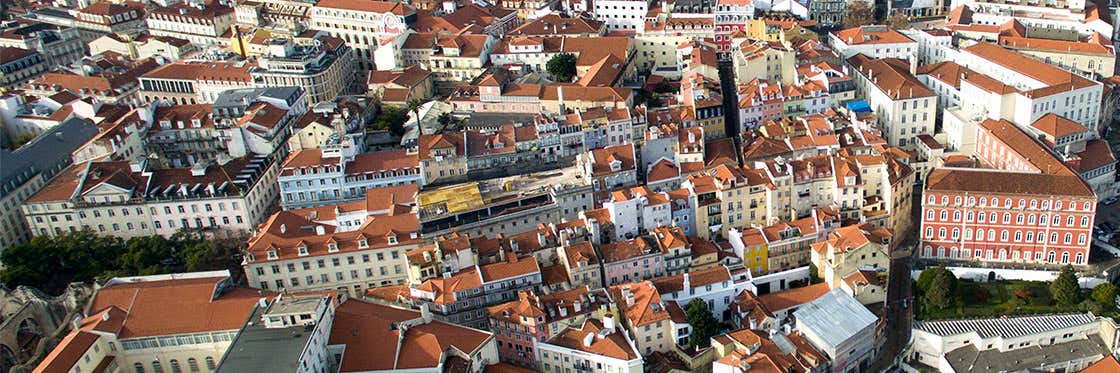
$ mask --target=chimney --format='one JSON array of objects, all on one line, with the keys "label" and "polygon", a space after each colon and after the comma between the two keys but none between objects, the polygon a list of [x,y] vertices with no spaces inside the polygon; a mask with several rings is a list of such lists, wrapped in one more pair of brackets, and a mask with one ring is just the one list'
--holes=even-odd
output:
[{"label": "chimney", "polygon": [[424,324],[430,323],[433,319],[433,316],[431,312],[428,304],[422,304],[420,308],[421,317],[423,320]]},{"label": "chimney", "polygon": [[588,333],[583,339],[583,345],[586,347],[590,347],[595,337],[595,333]]},{"label": "chimney", "polygon": [[280,232],[281,234],[285,234],[286,232],[286,225],[282,223],[280,226]]},{"label": "chimney", "polygon": [[687,272],[683,274],[683,288],[685,289],[689,289],[691,288],[689,275]]},{"label": "chimney", "polygon": [[323,235],[325,234],[325,230],[324,226],[320,225],[317,225],[315,228],[316,235]]},{"label": "chimney", "polygon": [[616,327],[616,324],[613,315],[608,313],[603,316],[602,321],[604,326],[604,330],[609,334],[613,333]]}]

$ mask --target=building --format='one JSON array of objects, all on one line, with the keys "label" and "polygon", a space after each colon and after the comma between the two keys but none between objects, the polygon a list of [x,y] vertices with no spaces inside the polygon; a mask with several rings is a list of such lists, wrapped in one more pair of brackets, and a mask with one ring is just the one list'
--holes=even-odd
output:
[{"label": "building", "polygon": [[1096,33],[1107,36],[1113,36],[1115,28],[1110,22],[1107,5],[1094,1],[1077,1],[1068,3],[1036,4],[1018,1],[1005,3],[982,0],[952,1],[949,17],[952,23],[986,25],[1002,25],[1013,20],[1028,28],[1055,30],[1059,32],[1072,32],[1082,36],[1087,36]]},{"label": "building", "polygon": [[145,21],[146,15],[145,4],[137,2],[95,2],[76,10],[73,14],[73,27],[77,29],[83,44],[91,41],[101,36],[109,34],[124,34],[132,36],[138,36],[146,31],[146,25]]},{"label": "building", "polygon": [[641,355],[647,355],[655,351],[664,352],[670,351],[675,343],[669,312],[664,304],[659,293],[651,281],[640,281],[611,286],[609,291],[620,312],[619,316],[628,333],[629,339],[633,341],[636,350]]},{"label": "building", "polygon": [[10,47],[36,51],[46,59],[50,66],[66,66],[80,59],[86,55],[86,46],[76,28],[56,25],[44,22],[24,22],[19,23],[5,28],[0,34],[0,47]]},{"label": "building", "polygon": [[580,328],[569,327],[545,342],[534,341],[541,365],[541,372],[564,372],[572,368],[588,371],[602,371],[632,373],[643,372],[643,358],[623,329],[617,326],[612,316],[606,314],[601,321],[593,319],[586,320]]},{"label": "building", "polygon": [[400,51],[402,61],[398,66],[406,66],[419,65],[425,69],[434,72],[436,81],[445,82],[470,82],[484,73],[489,62],[491,53],[497,43],[497,39],[492,34],[472,34],[465,30],[455,34],[437,33],[413,33],[401,37],[406,39]]},{"label": "building", "polygon": [[919,50],[917,42],[890,27],[881,25],[867,25],[841,30],[829,34],[829,44],[838,56],[843,59],[848,59],[858,54],[862,54],[872,59],[893,58],[908,60],[912,56],[916,56]]},{"label": "building", "polygon": [[1115,322],[1090,314],[1061,314],[983,319],[928,321],[915,322],[913,333],[912,355],[918,364],[945,372],[983,372],[1014,371],[1028,369],[1067,369],[1071,371],[1081,371],[1102,358],[1111,359],[1109,352],[1115,347]]},{"label": "building", "polygon": [[341,203],[365,198],[367,190],[378,188],[411,184],[419,186],[421,182],[419,162],[415,154],[410,154],[405,150],[399,150],[354,154],[346,149],[339,150],[327,148],[325,149],[305,149],[292,153],[283,163],[278,180],[282,206],[286,209],[301,208]]},{"label": "building", "polygon": [[379,97],[381,102],[388,105],[406,106],[410,102],[417,100],[423,101],[431,98],[435,93],[435,82],[433,73],[417,65],[412,65],[402,70],[382,71],[370,71],[367,79],[368,93],[373,96]]},{"label": "building", "polygon": [[803,373],[827,371],[828,361],[823,355],[807,342],[801,332],[787,331],[763,333],[763,329],[744,328],[713,337],[712,346],[718,359],[713,363],[712,372],[720,373],[785,372],[799,372]]},{"label": "building", "polygon": [[307,94],[309,105],[332,101],[341,95],[348,93],[354,84],[356,67],[350,47],[339,38],[320,37],[308,40],[297,40],[271,39],[267,41],[268,47],[267,53],[257,57],[257,64],[247,70],[252,79],[254,86],[261,87],[296,86],[301,87]]},{"label": "building", "polygon": [[366,124],[372,120],[377,108],[372,101],[364,97],[350,96],[343,96],[334,100],[313,106],[310,110],[299,117],[291,126],[291,135],[287,141],[287,149],[292,153],[307,149],[325,149],[332,150],[337,147],[345,147],[352,146],[358,149],[366,148],[365,141]]},{"label": "building", "polygon": [[926,179],[926,188],[923,196],[921,234],[923,245],[919,254],[923,258],[947,262],[960,261],[978,263],[1015,263],[1036,266],[1061,264],[1086,265],[1089,254],[1097,196],[1078,174],[1068,167],[1037,140],[1014,124],[1005,120],[986,119],[976,126],[977,158],[984,168],[942,168],[933,170]]},{"label": "building", "polygon": [[938,106],[938,95],[928,88],[914,75],[913,66],[901,59],[890,57],[873,59],[865,55],[855,55],[846,61],[855,71],[854,77],[856,86],[878,117],[880,129],[890,145],[908,148],[916,147],[918,135],[933,134]]},{"label": "building", "polygon": [[28,241],[35,233],[29,227],[20,207],[28,198],[36,194],[57,174],[65,170],[72,162],[70,153],[98,134],[98,128],[85,120],[77,118],[71,118],[40,135],[30,142],[13,151],[6,148],[0,149],[0,161],[4,166],[0,173],[0,241],[0,251]]},{"label": "building", "polygon": [[141,87],[137,82],[137,77],[151,72],[158,68],[156,61],[151,59],[135,61],[126,58],[114,59],[92,57],[82,60],[80,74],[64,70],[59,70],[48,72],[34,79],[24,87],[26,94],[38,96],[50,96],[65,90],[83,98],[92,98],[104,104],[117,104],[122,105],[139,104]]},{"label": "building", "polygon": [[387,48],[388,54],[396,55],[393,42],[405,35],[409,24],[416,19],[416,10],[406,3],[371,0],[350,1],[346,0],[327,0],[316,3],[309,12],[309,25],[311,29],[323,31],[334,37],[344,40],[354,51],[357,69],[364,71],[391,68],[396,66],[374,66],[375,53],[386,53],[380,48]]},{"label": "building", "polygon": [[342,357],[337,359],[339,372],[360,372],[406,370],[429,371],[443,371],[452,370],[479,373],[485,368],[499,362],[496,341],[492,333],[435,320],[431,312],[425,310],[415,311],[351,299],[343,302],[336,309],[328,346],[329,354]]},{"label": "building", "polygon": [[892,233],[889,229],[875,229],[869,225],[851,225],[838,228],[823,241],[812,245],[812,263],[818,267],[818,275],[833,289],[840,287],[847,277],[863,270],[882,271],[887,269],[890,264],[890,241]]},{"label": "building", "polygon": [[367,192],[365,200],[329,206],[277,212],[271,216],[249,240],[248,251],[243,262],[248,283],[257,288],[298,292],[336,290],[356,295],[362,294],[368,289],[383,286],[405,284],[407,279],[405,253],[418,247],[422,241],[417,220],[410,207],[417,190],[415,186],[400,186],[390,188],[372,189]]},{"label": "building", "polygon": [[599,251],[602,255],[602,261],[604,269],[604,280],[608,286],[651,279],[664,276],[666,272],[663,259],[665,255],[656,241],[655,237],[642,235],[630,240],[616,241],[602,244]]},{"label": "building", "polygon": [[529,368],[538,369],[544,368],[538,360],[540,353],[537,349],[536,344],[545,342],[570,328],[581,328],[587,320],[601,320],[610,310],[610,301],[605,290],[599,289],[592,291],[584,285],[570,290],[539,295],[532,291],[518,292],[518,300],[487,308],[490,319],[489,329],[493,331],[499,346],[499,352],[502,361]]},{"label": "building", "polygon": [[730,305],[738,292],[729,270],[723,264],[704,269],[696,270],[673,276],[662,277],[651,280],[664,302],[674,302],[680,305],[687,305],[695,299],[699,299],[707,304],[713,317],[722,321],[731,321]]},{"label": "building", "polygon": [[715,11],[713,14],[715,30],[715,42],[718,53],[723,56],[729,56],[733,49],[732,35],[747,29],[749,20],[755,17],[755,3],[752,1],[736,0],[717,0],[715,3]]},{"label": "building", "polygon": [[161,66],[144,74],[139,77],[139,99],[145,103],[158,102],[176,104],[212,103],[225,90],[254,88],[253,78],[249,71],[253,67],[243,62],[184,62],[180,61]]},{"label": "building", "polygon": [[214,271],[110,279],[96,291],[89,304],[74,322],[74,328],[40,363],[35,372],[110,371],[187,371],[214,371],[262,297],[270,297],[273,293],[260,293],[256,290],[235,287],[228,271]]},{"label": "building", "polygon": [[277,198],[276,178],[279,171],[277,154],[196,163],[190,168],[157,169],[144,158],[136,162],[101,160],[75,164],[60,173],[23,203],[22,209],[33,235],[56,235],[87,229],[103,234],[126,238],[155,235],[170,237],[182,229],[195,229],[212,234],[231,237],[253,230],[266,216],[268,210]]},{"label": "building", "polygon": [[208,4],[198,3],[179,3],[168,6],[154,9],[146,17],[147,28],[151,36],[173,37],[187,40],[196,45],[209,46],[216,46],[224,43],[231,26],[235,24],[235,12],[233,8],[217,3]]},{"label": "building", "polygon": [[635,148],[633,144],[625,144],[592,150],[579,156],[577,163],[579,165],[582,177],[590,182],[596,193],[603,194],[607,191],[625,187],[637,185],[637,173],[635,161]]},{"label": "building", "polygon": [[645,28],[645,19],[649,10],[649,3],[644,1],[634,0],[604,0],[599,2],[594,3],[592,9],[588,9],[595,19],[605,23],[608,32],[615,31],[621,31],[639,34],[644,33]]},{"label": "building", "polygon": [[518,292],[535,288],[543,283],[539,265],[535,257],[531,256],[521,258],[509,253],[504,261],[482,265],[472,265],[457,273],[443,272],[442,277],[431,278],[419,284],[409,286],[408,298],[414,307],[428,307],[437,319],[465,326],[483,328],[490,327],[489,318],[485,308],[519,299]]},{"label": "building", "polygon": [[232,340],[229,348],[215,371],[221,372],[272,371],[291,369],[310,372],[327,370],[338,364],[328,350],[327,345],[332,329],[338,301],[330,292],[324,294],[287,296],[279,295],[272,299],[262,298],[254,307],[245,322]]},{"label": "building", "polygon": [[857,372],[865,370],[873,363],[876,357],[876,330],[879,319],[851,296],[839,289],[835,289],[793,312],[795,319],[795,329],[799,331],[808,343],[829,358],[831,371],[836,372]]},{"label": "building", "polygon": [[35,51],[13,47],[0,47],[0,67],[0,87],[7,89],[11,89],[20,86],[29,81],[41,75],[48,70],[47,60],[42,55]]}]

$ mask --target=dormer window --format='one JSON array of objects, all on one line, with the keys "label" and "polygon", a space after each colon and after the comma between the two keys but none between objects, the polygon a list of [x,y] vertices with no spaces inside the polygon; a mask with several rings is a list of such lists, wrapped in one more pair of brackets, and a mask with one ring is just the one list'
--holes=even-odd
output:
[{"label": "dormer window", "polygon": [[397,238],[398,237],[394,234],[391,234],[387,236],[387,238],[388,244],[392,245],[396,245],[398,243]]},{"label": "dormer window", "polygon": [[278,254],[276,250],[269,250],[267,253],[267,257],[269,260],[273,260],[278,259]]},{"label": "dormer window", "polygon": [[251,261],[255,261],[255,255],[254,255],[251,253],[250,252],[247,256],[248,260]]},{"label": "dormer window", "polygon": [[360,249],[361,248],[368,248],[368,242],[367,240],[363,238],[364,239],[360,239],[358,243]]},{"label": "dormer window", "polygon": [[308,255],[308,248],[305,246],[302,246],[298,247],[298,255],[300,256],[304,256]]},{"label": "dormer window", "polygon": [[613,160],[610,164],[610,169],[614,172],[616,172],[621,171],[621,167],[622,163],[620,160]]}]

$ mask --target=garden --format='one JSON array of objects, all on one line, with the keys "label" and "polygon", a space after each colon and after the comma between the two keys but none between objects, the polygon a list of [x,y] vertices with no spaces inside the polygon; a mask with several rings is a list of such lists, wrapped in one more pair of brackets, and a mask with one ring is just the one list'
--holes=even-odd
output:
[{"label": "garden", "polygon": [[1050,282],[1011,280],[988,282],[979,282],[968,280],[957,280],[949,270],[939,267],[926,269],[921,273],[916,288],[916,318],[924,320],[976,318],[1073,312],[1090,312],[1115,318],[1119,316],[1115,301],[1118,289],[1115,285],[1108,283],[1102,284],[1092,289],[1081,289],[1077,284],[1077,278],[1071,267],[1063,268],[1056,281]]}]

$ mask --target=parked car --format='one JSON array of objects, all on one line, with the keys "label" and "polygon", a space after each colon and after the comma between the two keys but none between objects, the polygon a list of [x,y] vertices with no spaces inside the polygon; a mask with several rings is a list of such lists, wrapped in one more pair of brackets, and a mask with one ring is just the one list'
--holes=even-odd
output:
[{"label": "parked car", "polygon": [[1111,197],[1102,201],[1102,204],[1106,205],[1110,205],[1115,204],[1118,200],[1118,198],[1116,197]]}]

